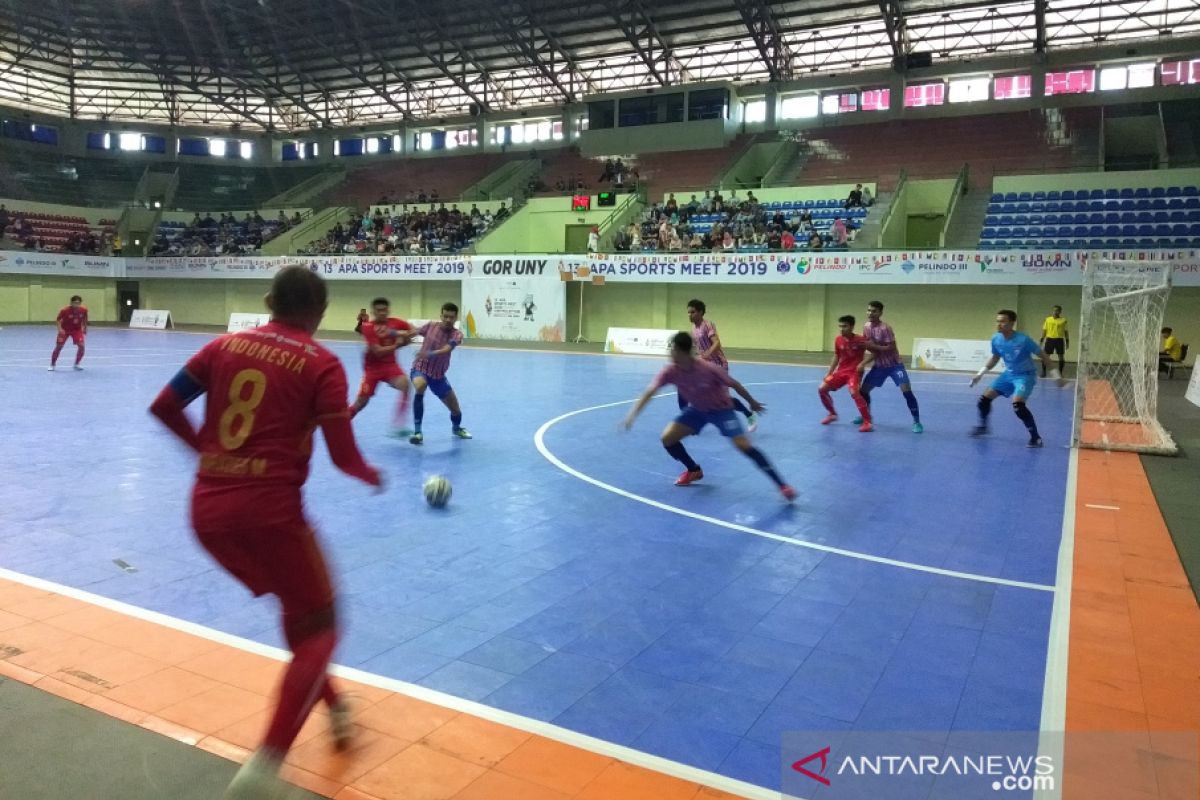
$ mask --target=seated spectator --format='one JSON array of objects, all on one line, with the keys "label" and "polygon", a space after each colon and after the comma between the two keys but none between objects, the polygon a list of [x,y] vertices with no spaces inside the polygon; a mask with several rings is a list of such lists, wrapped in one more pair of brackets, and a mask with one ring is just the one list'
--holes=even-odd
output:
[{"label": "seated spectator", "polygon": [[869,207],[873,205],[874,199],[870,190],[869,187],[864,187],[862,191],[862,207]]},{"label": "seated spectator", "polygon": [[597,225],[593,225],[590,230],[588,236],[587,249],[589,253],[595,253],[599,252],[600,239],[599,234],[599,228]]},{"label": "seated spectator", "polygon": [[723,235],[721,246],[724,251],[733,251],[736,247],[736,243],[730,230],[726,230]]},{"label": "seated spectator", "polygon": [[4,236],[5,232],[8,227],[10,220],[8,211],[5,204],[0,204],[0,239]]},{"label": "seated spectator", "polygon": [[833,224],[831,237],[833,246],[845,246],[848,242],[849,238],[845,222],[840,218],[836,218]]},{"label": "seated spectator", "polygon": [[501,222],[508,217],[510,213],[503,201],[495,214],[495,218],[496,222]]},{"label": "seated spectator", "polygon": [[293,227],[299,225],[302,221],[301,212],[297,211],[293,214],[291,222]]},{"label": "seated spectator", "polygon": [[198,212],[196,212],[193,219],[190,224],[191,227],[203,227],[204,223]]},{"label": "seated spectator", "polygon": [[805,208],[800,212],[797,222],[797,227],[802,226],[809,228],[813,227],[813,217],[810,209]]},{"label": "seated spectator", "polygon": [[766,238],[767,246],[769,250],[780,250],[782,247],[782,238],[779,228],[772,227]]},{"label": "seated spectator", "polygon": [[674,193],[670,193],[665,205],[665,210],[667,214],[675,214],[678,210],[678,205]]},{"label": "seated spectator", "polygon": [[815,251],[819,251],[823,249],[823,240],[820,234],[814,230],[809,238],[808,244],[809,250]]},{"label": "seated spectator", "polygon": [[792,231],[785,229],[780,238],[780,246],[783,250],[788,251],[795,249],[795,237]]},{"label": "seated spectator", "polygon": [[851,191],[845,202],[844,207],[846,209],[857,207],[863,207],[863,202],[862,183],[856,184],[856,188]]},{"label": "seated spectator", "polygon": [[770,221],[773,226],[782,228],[786,223],[786,219],[782,209],[776,209]]},{"label": "seated spectator", "polygon": [[1164,327],[1161,332],[1162,338],[1159,356],[1159,372],[1167,373],[1166,364],[1169,362],[1180,362],[1182,355],[1182,345],[1179,341],[1173,334],[1173,329],[1169,327]]}]

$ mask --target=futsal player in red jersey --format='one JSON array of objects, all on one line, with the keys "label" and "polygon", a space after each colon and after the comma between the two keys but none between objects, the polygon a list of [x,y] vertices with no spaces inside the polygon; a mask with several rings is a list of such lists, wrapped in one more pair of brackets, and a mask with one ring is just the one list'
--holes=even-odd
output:
[{"label": "futsal player in red jersey", "polygon": [[395,413],[396,436],[407,436],[412,432],[403,428],[409,407],[410,383],[397,359],[397,350],[409,343],[412,333],[412,326],[405,320],[390,316],[390,304],[387,298],[379,297],[372,301],[373,320],[363,325],[361,330],[366,346],[364,357],[364,372],[357,397],[351,409],[351,416],[357,415],[368,403],[379,383],[385,383],[402,393]]},{"label": "futsal player in red jersey", "polygon": [[69,305],[61,309],[57,316],[57,330],[56,345],[53,351],[48,371],[55,371],[57,360],[68,338],[70,338],[77,348],[74,365],[74,370],[83,370],[80,364],[85,352],[85,341],[88,325],[88,308],[82,304],[82,299],[79,295],[75,295],[70,298]]},{"label": "futsal player in red jersey", "polygon": [[862,418],[860,432],[869,432],[873,430],[869,406],[860,391],[864,367],[871,362],[865,337],[854,333],[855,318],[849,314],[838,319],[839,335],[835,340],[835,355],[829,369],[818,390],[821,401],[828,413],[821,423],[828,425],[837,420],[837,415],[830,393],[848,384],[851,396]]},{"label": "futsal player in red jersey", "polygon": [[[239,771],[225,793],[226,800],[273,797],[285,787],[277,777],[278,768],[318,698],[330,706],[335,742],[342,748],[350,741],[349,711],[326,674],[337,638],[334,590],[317,537],[304,514],[300,491],[308,476],[314,429],[320,426],[334,464],[345,473],[375,487],[382,486],[379,472],[363,460],[355,441],[346,404],[347,381],[340,361],[312,338],[328,304],[323,279],[303,267],[288,267],[277,273],[265,301],[272,314],[269,324],[221,337],[204,346],[162,390],[149,410],[200,456],[191,505],[191,522],[199,541],[219,563],[256,595],[274,594],[281,600],[283,633],[294,657],[284,673],[273,718],[259,748]],[[183,409],[202,394],[207,394],[203,424],[197,431]]]}]

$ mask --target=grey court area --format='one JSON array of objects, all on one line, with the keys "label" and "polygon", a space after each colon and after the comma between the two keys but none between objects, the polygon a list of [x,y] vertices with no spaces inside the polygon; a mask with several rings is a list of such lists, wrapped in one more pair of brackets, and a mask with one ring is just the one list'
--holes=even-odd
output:
[{"label": "grey court area", "polygon": [[[0,798],[7,800],[214,800],[220,797],[238,765],[200,749],[126,723],[19,682],[0,678]],[[319,800],[320,796],[297,789],[293,793],[296,800]]]},{"label": "grey court area", "polygon": [[1200,408],[1186,400],[1184,396],[1190,373],[1178,373],[1174,380],[1160,380],[1159,405],[1159,419],[1174,438],[1179,448],[1179,455],[1173,458],[1150,456],[1141,457],[1143,464],[1193,590],[1200,601],[1200,492],[1196,491],[1200,483]]}]

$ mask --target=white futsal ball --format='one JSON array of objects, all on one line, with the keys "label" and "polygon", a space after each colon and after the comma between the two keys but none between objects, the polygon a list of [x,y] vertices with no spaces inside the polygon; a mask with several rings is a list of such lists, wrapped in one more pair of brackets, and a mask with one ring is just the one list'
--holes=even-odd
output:
[{"label": "white futsal ball", "polygon": [[450,481],[444,476],[436,475],[427,479],[423,488],[425,499],[430,506],[436,508],[443,508],[448,502],[452,493],[452,487]]}]

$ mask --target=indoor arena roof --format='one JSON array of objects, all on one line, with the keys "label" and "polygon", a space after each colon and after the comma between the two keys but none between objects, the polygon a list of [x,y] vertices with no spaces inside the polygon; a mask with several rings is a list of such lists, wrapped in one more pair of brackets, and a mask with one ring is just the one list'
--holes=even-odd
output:
[{"label": "indoor arena roof", "polygon": [[706,81],[787,81],[814,74],[884,67],[912,52],[929,52],[936,62],[996,53],[1029,53],[1127,39],[1152,39],[1200,33],[1200,5],[1193,0],[1035,0],[1013,3],[918,0],[817,0],[774,2],[770,0],[587,0],[44,0],[0,0],[0,102],[67,116],[164,121],[285,130],[443,117],[577,101],[592,94]]}]

